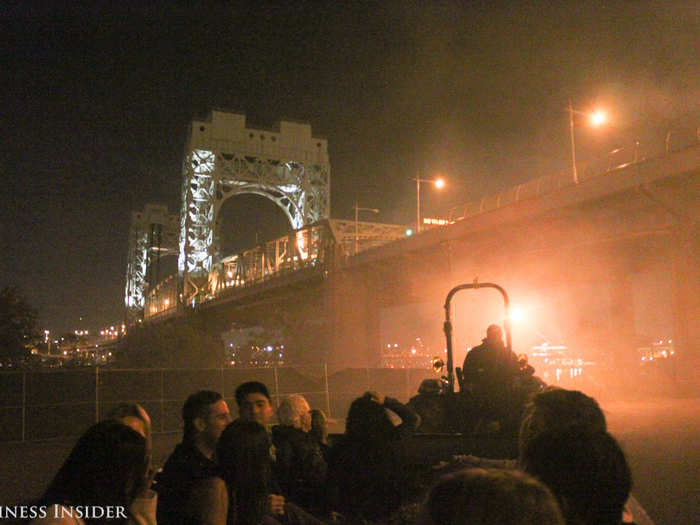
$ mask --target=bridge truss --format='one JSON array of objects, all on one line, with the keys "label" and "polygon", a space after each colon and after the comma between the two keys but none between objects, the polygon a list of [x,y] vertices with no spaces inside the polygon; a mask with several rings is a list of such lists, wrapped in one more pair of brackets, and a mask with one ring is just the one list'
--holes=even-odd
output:
[{"label": "bridge truss", "polygon": [[164,277],[161,266],[161,259],[167,255],[173,255],[177,254],[178,219],[176,215],[169,214],[166,205],[148,204],[143,211],[133,212],[130,226],[125,295],[126,317],[127,324],[132,324],[143,317],[143,313],[146,308],[149,291],[158,285]]},{"label": "bridge truss", "polygon": [[183,303],[191,304],[206,297],[209,274],[213,267],[220,262],[218,216],[223,204],[228,198],[242,194],[256,194],[272,200],[283,210],[294,230],[330,217],[330,168],[325,140],[312,137],[310,125],[284,121],[280,122],[279,130],[270,131],[246,128],[244,115],[213,111],[206,122],[193,121],[184,167],[178,265]]},{"label": "bridge truss", "polygon": [[[237,290],[251,287],[301,271],[311,273],[324,272],[335,262],[339,263],[354,255],[356,245],[360,252],[405,237],[405,226],[331,219],[322,221],[291,232],[287,235],[258,245],[244,252],[220,258],[212,267],[208,275],[206,284],[202,289],[202,298],[200,304],[225,298]],[[170,276],[150,289],[145,300],[144,318],[156,319],[175,313],[177,308],[177,280]]]}]

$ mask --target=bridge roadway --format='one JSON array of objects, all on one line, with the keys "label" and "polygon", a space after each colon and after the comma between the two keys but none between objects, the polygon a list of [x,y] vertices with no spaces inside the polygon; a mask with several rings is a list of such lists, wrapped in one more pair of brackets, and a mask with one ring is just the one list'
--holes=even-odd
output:
[{"label": "bridge roadway", "polygon": [[[270,322],[297,326],[300,342],[309,346],[309,358],[344,365],[376,365],[380,346],[380,316],[383,308],[419,302],[431,302],[440,310],[446,291],[459,282],[470,281],[475,277],[520,289],[525,282],[530,288],[541,289],[571,285],[593,288],[604,286],[611,296],[609,318],[616,330],[610,332],[610,344],[633,349],[635,314],[629,298],[638,292],[631,288],[629,275],[651,265],[659,272],[671,275],[675,342],[681,353],[697,362],[700,318],[700,296],[698,216],[700,212],[700,145],[615,169],[573,184],[559,184],[540,195],[520,197],[452,223],[348,256],[336,244],[320,264],[309,265],[250,286],[229,290],[197,306],[194,314],[206,316],[214,330]],[[586,318],[586,311],[579,311],[579,319]]]}]

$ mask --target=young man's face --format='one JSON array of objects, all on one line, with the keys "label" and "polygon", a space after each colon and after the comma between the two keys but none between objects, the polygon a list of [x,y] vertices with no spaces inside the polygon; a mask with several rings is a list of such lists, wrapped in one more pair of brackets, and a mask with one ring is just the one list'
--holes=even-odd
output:
[{"label": "young man's face", "polygon": [[273,409],[269,399],[263,394],[255,392],[247,395],[243,400],[239,409],[241,419],[248,421],[255,421],[263,425],[268,425],[270,422],[273,415]]},{"label": "young man's face", "polygon": [[207,416],[202,420],[203,424],[202,433],[211,445],[215,445],[224,429],[232,420],[227,404],[227,403],[222,399],[210,405]]}]

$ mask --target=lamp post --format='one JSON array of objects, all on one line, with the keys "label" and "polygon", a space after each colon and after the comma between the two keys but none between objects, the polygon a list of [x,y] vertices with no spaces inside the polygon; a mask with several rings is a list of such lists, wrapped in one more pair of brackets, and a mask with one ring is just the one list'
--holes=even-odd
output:
[{"label": "lamp post", "polygon": [[416,183],[416,233],[420,233],[421,229],[421,221],[420,198],[420,190],[421,182],[431,183],[435,185],[436,188],[440,189],[444,187],[445,183],[444,179],[440,178],[434,179],[423,179],[419,177],[421,176],[417,176],[413,179]]},{"label": "lamp post", "polygon": [[359,211],[366,211],[374,213],[379,213],[380,209],[372,208],[359,207],[357,201],[356,201],[354,205],[355,217],[354,215],[355,220],[354,224],[355,226],[354,249],[354,255],[358,254],[358,242],[359,234],[358,230],[359,220],[358,222],[359,216]]},{"label": "lamp post", "polygon": [[578,184],[578,177],[576,161],[575,132],[574,134],[574,113],[586,115],[589,117],[591,125],[595,127],[601,126],[603,124],[607,121],[607,116],[605,112],[601,110],[596,110],[592,112],[588,113],[576,110],[573,107],[571,99],[569,99],[568,104],[569,125],[570,133],[571,152],[572,170],[572,177],[574,184]]}]

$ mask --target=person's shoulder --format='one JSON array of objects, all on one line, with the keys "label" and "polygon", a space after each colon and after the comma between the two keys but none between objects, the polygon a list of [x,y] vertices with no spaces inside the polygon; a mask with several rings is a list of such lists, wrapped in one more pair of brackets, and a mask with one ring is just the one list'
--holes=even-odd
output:
[{"label": "person's shoulder", "polygon": [[206,478],[202,480],[199,486],[204,490],[210,491],[215,493],[219,493],[226,492],[227,488],[225,481],[221,478],[217,476],[212,476]]},{"label": "person's shoulder", "polygon": [[478,345],[473,347],[468,351],[467,355],[476,355],[484,352],[487,351],[488,346],[484,343],[482,343]]},{"label": "person's shoulder", "polygon": [[217,476],[211,476],[203,479],[193,487],[192,493],[191,497],[193,501],[208,502],[226,500],[228,496],[228,491],[226,483],[223,479]]}]

